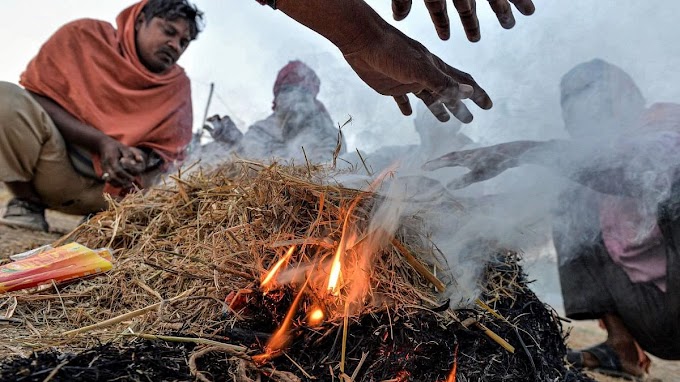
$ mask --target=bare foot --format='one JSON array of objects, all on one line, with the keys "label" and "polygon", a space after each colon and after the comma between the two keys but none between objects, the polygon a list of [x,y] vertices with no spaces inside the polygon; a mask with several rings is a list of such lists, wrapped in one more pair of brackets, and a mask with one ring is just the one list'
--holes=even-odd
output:
[{"label": "bare foot", "polygon": [[[602,320],[608,333],[608,339],[604,342],[613,349],[619,358],[623,371],[629,374],[640,377],[644,375],[644,369],[640,366],[641,360],[636,342],[619,317],[613,314],[606,314]],[[591,353],[584,351],[583,354],[584,366],[588,368],[597,368],[601,366],[599,360]]]}]

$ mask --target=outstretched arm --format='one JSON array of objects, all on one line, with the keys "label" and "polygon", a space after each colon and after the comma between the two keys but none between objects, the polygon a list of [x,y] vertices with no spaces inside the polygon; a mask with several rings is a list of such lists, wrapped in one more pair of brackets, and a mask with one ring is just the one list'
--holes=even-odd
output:
[{"label": "outstretched arm", "polygon": [[403,114],[409,115],[413,112],[407,94],[413,93],[424,102],[438,119],[445,121],[449,119],[448,111],[465,123],[472,121],[472,115],[460,99],[471,98],[481,109],[489,109],[492,105],[491,99],[469,74],[451,67],[426,49],[423,45],[403,34],[384,20],[363,0],[320,0],[310,1],[288,0],[278,0],[276,4],[278,9],[297,21],[325,37],[340,49],[347,61],[360,78],[377,92],[394,98]]},{"label": "outstretched arm", "polygon": [[599,192],[616,195],[636,197],[661,189],[680,175],[680,159],[667,142],[674,138],[661,135],[660,140],[653,137],[646,139],[641,138],[631,140],[631,147],[625,146],[605,149],[603,142],[584,142],[560,140],[544,141],[519,141],[504,143],[492,146],[450,153],[430,161],[422,167],[428,171],[444,167],[467,167],[470,171],[448,186],[452,188],[463,188],[473,183],[484,181],[495,177],[510,168],[526,164],[538,165],[552,169],[558,174]]}]

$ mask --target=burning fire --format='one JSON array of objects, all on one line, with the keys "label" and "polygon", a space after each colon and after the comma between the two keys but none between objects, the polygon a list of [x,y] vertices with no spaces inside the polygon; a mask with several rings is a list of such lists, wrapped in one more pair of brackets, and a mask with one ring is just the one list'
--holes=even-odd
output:
[{"label": "burning fire", "polygon": [[265,348],[265,353],[259,355],[253,356],[253,361],[259,364],[266,362],[277,355],[290,341],[289,331],[298,307],[303,295],[303,293],[308,284],[309,278],[302,287],[289,309],[281,325],[269,340]]},{"label": "burning fire", "polygon": [[341,254],[344,252],[342,247],[342,240],[341,244],[336,251],[331,268],[328,284],[328,291],[335,295],[339,295],[339,290],[338,286],[341,273]]},{"label": "burning fire", "polygon": [[457,378],[458,355],[458,345],[457,343],[454,352],[454,359],[452,369],[446,381],[447,382],[456,382]]},{"label": "burning fire", "polygon": [[261,287],[265,293],[272,289],[270,284],[274,284],[273,281],[276,276],[282,267],[287,264],[289,260],[294,252],[296,247],[295,246],[291,246],[286,253],[274,266],[264,277],[261,282]]},{"label": "burning fire", "polygon": [[[381,222],[371,222],[368,233],[358,241],[359,233],[351,220],[354,211],[362,199],[369,194],[364,193],[357,196],[351,203],[344,214],[340,240],[331,262],[327,280],[324,276],[328,263],[320,260],[312,260],[311,264],[297,264],[294,271],[296,275],[305,274],[305,282],[298,292],[281,325],[272,336],[265,347],[265,352],[252,358],[258,363],[264,363],[277,356],[290,340],[290,330],[307,287],[317,292],[322,291],[326,293],[327,298],[319,305],[312,306],[306,313],[306,321],[311,326],[319,326],[326,318],[326,313],[333,312],[333,305],[344,318],[341,371],[344,367],[345,345],[348,327],[348,316],[352,310],[351,305],[362,301],[370,291],[370,267],[372,256],[379,251],[392,235],[395,230],[380,229],[385,220],[398,221],[398,217],[387,215],[381,217]],[[297,247],[292,246],[288,250],[263,277],[260,286],[265,294],[276,286],[277,277],[289,262]],[[384,172],[369,186],[369,191],[374,191],[389,172]],[[352,276],[347,278],[347,284],[343,279],[343,271]],[[341,289],[349,289],[341,298]],[[289,275],[281,279],[293,279]],[[337,308],[344,306],[342,310]]]}]

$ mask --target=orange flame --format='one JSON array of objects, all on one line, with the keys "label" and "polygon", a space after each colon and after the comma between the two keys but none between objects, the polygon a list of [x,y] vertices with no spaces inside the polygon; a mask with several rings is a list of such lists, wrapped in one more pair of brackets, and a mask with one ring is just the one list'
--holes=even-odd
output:
[{"label": "orange flame", "polygon": [[[343,274],[343,264],[347,251],[354,248],[359,242],[368,239],[370,245],[362,245],[360,258],[356,265],[360,275],[354,275],[358,280],[352,280],[350,293],[351,299],[345,300],[342,359],[340,367],[344,372],[346,338],[348,334],[348,319],[351,301],[357,300],[367,292],[370,275],[371,252],[379,250],[381,245],[386,241],[386,234],[373,232],[357,242],[358,233],[350,223],[354,211],[362,199],[368,196],[378,188],[380,184],[397,166],[394,165],[381,173],[365,192],[358,195],[353,199],[344,216],[340,241],[335,252],[328,277],[327,290],[337,297],[340,293]],[[308,275],[304,284],[295,298],[281,325],[272,336],[265,347],[263,354],[256,355],[252,358],[258,365],[270,360],[280,354],[283,348],[290,344],[290,330],[305,289],[312,279],[312,275]],[[289,260],[295,248],[291,247],[283,258],[279,260],[262,281],[261,285],[264,289],[277,277],[280,270]],[[307,321],[310,326],[319,325],[325,318],[325,313],[320,307],[314,307],[308,312]],[[402,372],[397,380],[406,380],[410,374],[406,372]],[[313,284],[317,286],[321,279],[316,279]],[[299,275],[299,270],[294,273]],[[322,274],[319,278],[325,278]]]},{"label": "orange flame", "polygon": [[293,322],[293,319],[296,313],[304,291],[309,282],[309,278],[302,287],[290,307],[281,325],[268,341],[265,347],[265,353],[259,355],[253,356],[253,361],[258,364],[261,364],[271,359],[275,356],[286,346],[287,346],[290,340],[289,331]]},{"label": "orange flame", "polygon": [[261,288],[263,288],[266,294],[270,289],[269,285],[278,273],[282,266],[288,263],[288,262],[295,250],[295,246],[291,246],[287,252],[274,266],[266,275],[261,282]]},{"label": "orange flame", "polygon": [[[344,219],[341,238],[332,263],[327,289],[334,295],[339,295],[339,280],[342,274],[342,258],[346,251],[348,244],[350,232],[349,221],[353,211],[356,207],[362,198],[362,195],[358,195],[352,202],[346,214]],[[351,241],[354,241],[354,235]]]},{"label": "orange flame", "polygon": [[323,321],[325,316],[323,311],[321,308],[317,307],[312,309],[308,316],[308,317],[307,321],[310,326],[316,326],[320,325]]},{"label": "orange flame", "polygon": [[345,238],[341,239],[341,243],[336,251],[329,276],[328,287],[327,289],[333,294],[336,295],[339,293],[338,284],[339,286],[339,279],[341,275],[341,254],[344,253],[344,247],[342,243]]},{"label": "orange flame", "polygon": [[[339,280],[342,275],[342,259],[347,249],[353,245],[356,238],[355,234],[352,234],[350,240],[350,231],[351,231],[349,223],[350,217],[360,201],[368,194],[360,194],[355,197],[349,207],[344,219],[341,239],[336,251],[329,276],[329,280],[327,289],[334,295],[339,295]],[[380,174],[377,177],[368,187],[367,192],[373,192],[378,188],[381,183],[390,173],[396,169],[398,163],[394,163]]]},{"label": "orange flame", "polygon": [[453,366],[451,371],[446,381],[447,382],[456,382],[457,378],[457,370],[458,362],[457,364],[458,352],[458,344],[457,344],[454,351],[454,357]]}]

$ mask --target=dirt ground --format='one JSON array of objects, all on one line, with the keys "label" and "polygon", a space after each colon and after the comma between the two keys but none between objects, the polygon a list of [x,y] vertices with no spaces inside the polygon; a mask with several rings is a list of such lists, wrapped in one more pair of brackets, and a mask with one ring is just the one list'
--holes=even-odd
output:
[{"label": "dirt ground", "polygon": [[[81,217],[77,216],[71,216],[49,211],[47,217],[50,227],[50,233],[45,233],[11,228],[0,225],[0,263],[6,262],[9,255],[22,252],[39,246],[53,242],[76,227]],[[604,341],[606,334],[595,321],[585,321],[583,322],[573,322],[565,326],[572,331],[569,338],[569,345],[573,348],[585,348]],[[653,363],[647,381],[680,382],[680,362],[673,362],[665,361],[652,357]],[[617,382],[623,380],[592,373],[591,377],[600,382]],[[9,194],[0,185],[0,207],[4,205],[9,198]]]}]

